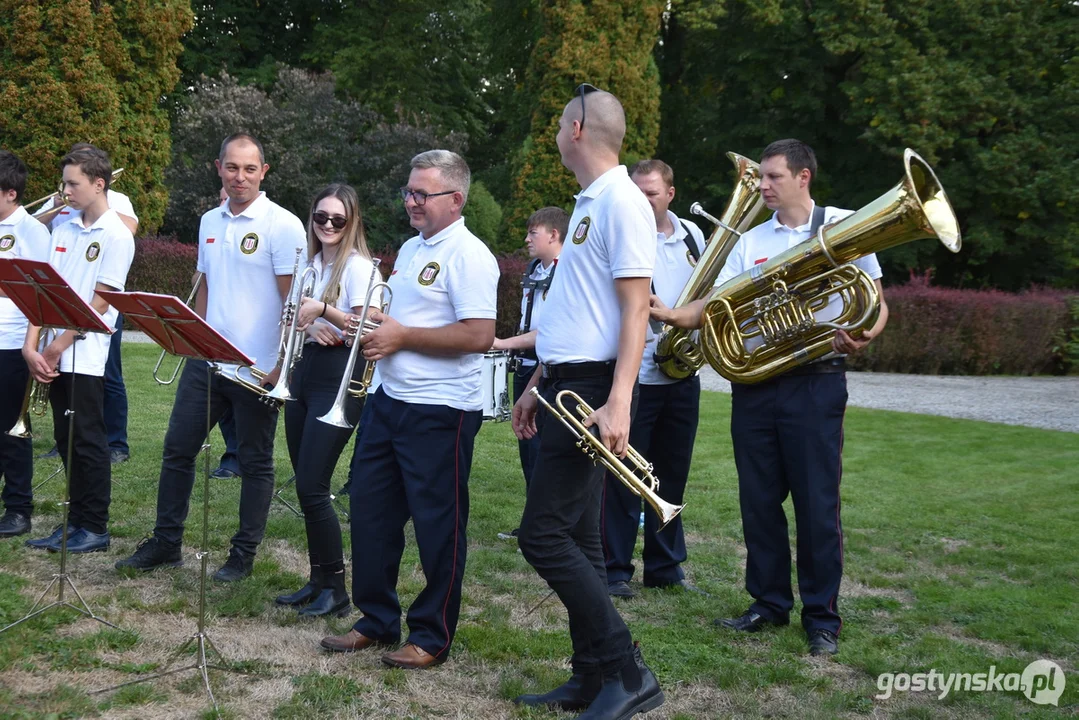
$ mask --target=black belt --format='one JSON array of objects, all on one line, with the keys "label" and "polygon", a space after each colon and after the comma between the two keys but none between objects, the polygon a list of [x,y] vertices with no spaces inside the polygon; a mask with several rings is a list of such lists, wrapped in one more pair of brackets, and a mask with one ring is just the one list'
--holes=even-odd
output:
[{"label": "black belt", "polygon": [[542,377],[549,380],[562,380],[609,376],[614,375],[615,361],[598,361],[556,364],[542,364]]},{"label": "black belt", "polygon": [[815,362],[795,368],[784,374],[787,376],[800,376],[838,373],[845,372],[846,368],[845,358],[841,357]]}]

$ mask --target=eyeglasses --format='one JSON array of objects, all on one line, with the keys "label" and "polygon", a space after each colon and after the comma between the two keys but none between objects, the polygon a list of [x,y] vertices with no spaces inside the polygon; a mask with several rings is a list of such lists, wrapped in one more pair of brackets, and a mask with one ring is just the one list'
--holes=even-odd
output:
[{"label": "eyeglasses", "polygon": [[580,122],[580,129],[583,130],[585,119],[585,95],[599,91],[597,87],[588,83],[581,83],[574,92],[579,94],[581,101],[582,116]]},{"label": "eyeglasses", "polygon": [[403,186],[400,190],[402,199],[407,202],[410,195],[417,206],[424,206],[428,198],[452,194],[458,191],[452,190],[444,191],[436,193],[428,193],[421,191],[415,191]]},{"label": "eyeglasses", "polygon": [[347,220],[344,216],[336,215],[332,215],[320,211],[312,213],[311,220],[317,226],[323,226],[329,221],[334,228],[339,230],[344,228],[347,224]]}]

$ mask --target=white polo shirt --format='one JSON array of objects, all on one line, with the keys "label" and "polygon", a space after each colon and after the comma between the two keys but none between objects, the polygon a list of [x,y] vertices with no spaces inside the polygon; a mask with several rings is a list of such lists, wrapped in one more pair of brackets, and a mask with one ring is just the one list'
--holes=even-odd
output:
[{"label": "white polo shirt", "polygon": [[[114,210],[119,214],[138,220],[130,200],[125,194],[114,191],[110,189],[107,193],[107,201],[110,209]],[[81,218],[82,211],[69,207],[65,207],[54,217],[50,224],[50,228],[54,230],[64,223]],[[52,206],[47,206],[34,215],[39,215],[52,209]]]},{"label": "white polo shirt", "polygon": [[541,362],[548,364],[614,360],[617,356],[622,313],[613,281],[620,278],[651,277],[655,261],[657,231],[653,211],[643,193],[629,178],[626,167],[619,165],[603,174],[577,196],[577,202],[569,223],[569,236],[563,247],[558,267],[545,304],[543,323],[538,327],[537,354]]},{"label": "white polo shirt", "polygon": [[[48,261],[51,249],[51,239],[48,229],[34,218],[20,205],[5,219],[0,222],[0,259],[13,259],[17,258],[44,261]],[[23,347],[28,321],[12,300],[6,297],[0,297],[0,350],[17,350]]]},{"label": "white polo shirt", "polygon": [[283,306],[276,276],[292,275],[296,258],[296,248],[301,250],[299,269],[305,266],[306,233],[301,221],[293,214],[269,200],[263,191],[241,214],[232,215],[230,202],[210,210],[202,216],[199,233],[198,271],[205,273],[208,290],[206,321],[216,330],[247,355],[253,358],[258,369],[268,372],[275,366],[278,354]]},{"label": "white polo shirt", "polygon": [[[669,237],[657,231],[656,262],[652,279],[653,292],[669,307],[673,307],[689,279],[696,263],[685,242],[687,234],[697,250],[698,257],[704,251],[705,241],[702,231],[691,221],[681,220],[668,210],[667,215],[674,228],[674,233]],[[650,325],[639,375],[639,382],[644,385],[664,385],[678,382],[663,373],[655,362],[654,357],[659,338]]]},{"label": "white polo shirt", "polygon": [[[544,290],[537,293],[535,288],[523,290],[521,304],[521,320],[519,326],[520,333],[526,332],[525,323],[527,312],[529,296],[535,294],[530,321],[530,327],[526,330],[530,332],[538,328],[544,305],[550,290],[550,285]],[[529,278],[534,281],[542,281],[549,277],[556,266],[559,258],[555,258],[548,267],[544,267],[542,262],[537,263],[535,269],[529,274]],[[534,367],[536,362],[529,358],[521,357],[520,361],[523,367]]]},{"label": "white polo shirt", "polygon": [[[134,240],[132,235],[114,210],[109,209],[89,228],[84,228],[82,217],[75,221],[64,223],[53,232],[50,263],[85,301],[92,302],[98,282],[118,291],[125,291],[126,278],[134,256]],[[103,377],[112,334],[91,332],[65,351],[61,358],[60,371]],[[111,304],[103,317],[109,328],[115,327],[118,311]],[[73,369],[72,358],[74,353],[76,365]]]},{"label": "white polo shirt", "polygon": [[[429,239],[420,234],[406,242],[399,251],[389,282],[393,295],[389,314],[405,327],[438,328],[468,319],[496,319],[497,284],[500,272],[496,260],[488,248],[464,226],[464,217],[459,219]],[[408,350],[402,350],[378,361],[377,366],[383,388],[390,397],[409,403],[443,405],[466,411],[479,411],[484,406],[481,385],[482,353],[469,353],[450,356],[424,354]]]},{"label": "white polo shirt", "polygon": [[[372,261],[353,251],[345,260],[346,266],[342,277],[335,308],[349,314],[354,307],[361,307],[365,301],[374,265]],[[313,296],[316,300],[322,297],[330,278],[337,258],[327,266],[323,266],[322,252],[318,252],[312,261],[312,266],[315,270],[317,279]],[[315,320],[315,324],[324,324],[331,328],[340,339],[344,333],[332,323],[321,317]],[[318,342],[313,338],[308,336],[305,342]],[[375,282],[381,281],[381,275],[376,275]]]},{"label": "white polo shirt", "polygon": [[[779,222],[777,212],[769,220],[745,232],[735,245],[715,282],[715,286],[719,286],[756,265],[761,264],[811,237],[812,214],[815,209],[815,203],[810,212],[810,218],[805,224],[792,229]],[[855,265],[866,272],[871,279],[876,280],[882,277],[882,271],[874,253],[854,261]],[[832,320],[840,314],[841,302],[838,295],[832,295],[827,306],[815,312],[814,316],[820,320]],[[854,211],[829,206],[825,208],[824,225],[828,225],[852,215]],[[757,342],[747,349],[754,349],[761,343]]]}]

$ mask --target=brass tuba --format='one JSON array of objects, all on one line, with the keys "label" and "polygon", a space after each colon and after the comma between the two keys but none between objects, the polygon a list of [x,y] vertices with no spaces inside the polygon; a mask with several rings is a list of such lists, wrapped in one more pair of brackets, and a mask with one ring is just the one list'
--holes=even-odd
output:
[{"label": "brass tuba", "polygon": [[[698,202],[690,207],[690,212],[701,216],[713,223],[716,227],[708,239],[703,253],[674,306],[679,307],[707,296],[741,234],[753,224],[765,204],[759,193],[760,175],[758,163],[736,153],[728,151],[727,156],[733,161],[738,173],[738,180],[722,216],[718,219],[705,212]],[[653,358],[664,375],[676,379],[683,379],[695,373],[705,364],[692,330],[664,326]]]},{"label": "brass tuba", "polygon": [[[593,413],[593,409],[577,394],[569,390],[563,390],[557,393],[554,407],[544,399],[537,388],[533,387],[530,392],[546,410],[558,418],[577,439],[577,446],[596,464],[601,465],[621,481],[628,489],[648,503],[660,519],[659,529],[663,528],[681,512],[685,505],[675,505],[664,500],[658,495],[659,481],[652,473],[652,466],[631,446],[627,447],[626,461],[622,460],[606,447],[593,428],[586,428],[582,421]],[[576,413],[569,411],[564,405],[566,399],[576,404]]]},{"label": "brass tuba", "polygon": [[[958,221],[940,183],[930,166],[910,148],[904,152],[905,176],[896,186],[843,220],[820,229],[817,235],[746,271],[717,288],[703,310],[700,339],[704,356],[717,372],[732,382],[748,384],[761,382],[830,353],[834,331],[840,328],[856,336],[876,322],[881,305],[874,281],[852,261],[917,239],[938,238],[950,252],[958,252],[962,244]],[[836,296],[841,309],[833,316],[828,306]]]},{"label": "brass tuba", "polygon": [[[367,360],[360,380],[352,380],[355,365],[361,351],[360,338],[379,326],[367,318],[368,314],[376,305],[383,314],[389,313],[392,297],[392,290],[386,282],[374,282],[378,276],[380,260],[375,258],[367,292],[361,312],[349,326],[345,332],[352,337],[352,347],[334,403],[328,411],[317,419],[322,422],[341,428],[351,428],[352,424],[348,421],[345,410],[346,395],[365,399],[372,383],[376,362]],[[377,301],[375,293],[381,291],[381,299]]]}]

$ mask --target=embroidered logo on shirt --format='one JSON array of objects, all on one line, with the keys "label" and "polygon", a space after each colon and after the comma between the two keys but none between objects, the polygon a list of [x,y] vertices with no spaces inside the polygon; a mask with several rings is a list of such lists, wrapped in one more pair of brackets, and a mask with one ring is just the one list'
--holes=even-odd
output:
[{"label": "embroidered logo on shirt", "polygon": [[418,280],[419,284],[426,286],[430,286],[435,280],[440,270],[440,265],[436,262],[432,261],[425,266],[419,275]]},{"label": "embroidered logo on shirt", "polygon": [[766,256],[765,258],[761,258],[754,261],[754,265],[758,265],[766,262],[768,259]]},{"label": "embroidered logo on shirt", "polygon": [[241,252],[247,255],[253,254],[257,249],[259,242],[259,236],[255,233],[249,233],[242,238],[240,245]]},{"label": "embroidered logo on shirt", "polygon": [[586,216],[578,224],[572,236],[572,242],[577,245],[583,244],[586,240],[590,227],[591,221],[590,217]]},{"label": "embroidered logo on shirt", "polygon": [[0,237],[0,252],[5,252],[9,251],[13,249],[15,244],[15,237],[11,234]]},{"label": "embroidered logo on shirt", "polygon": [[98,242],[93,242],[88,247],[85,254],[85,257],[88,262],[93,262],[99,257],[101,248]]}]

